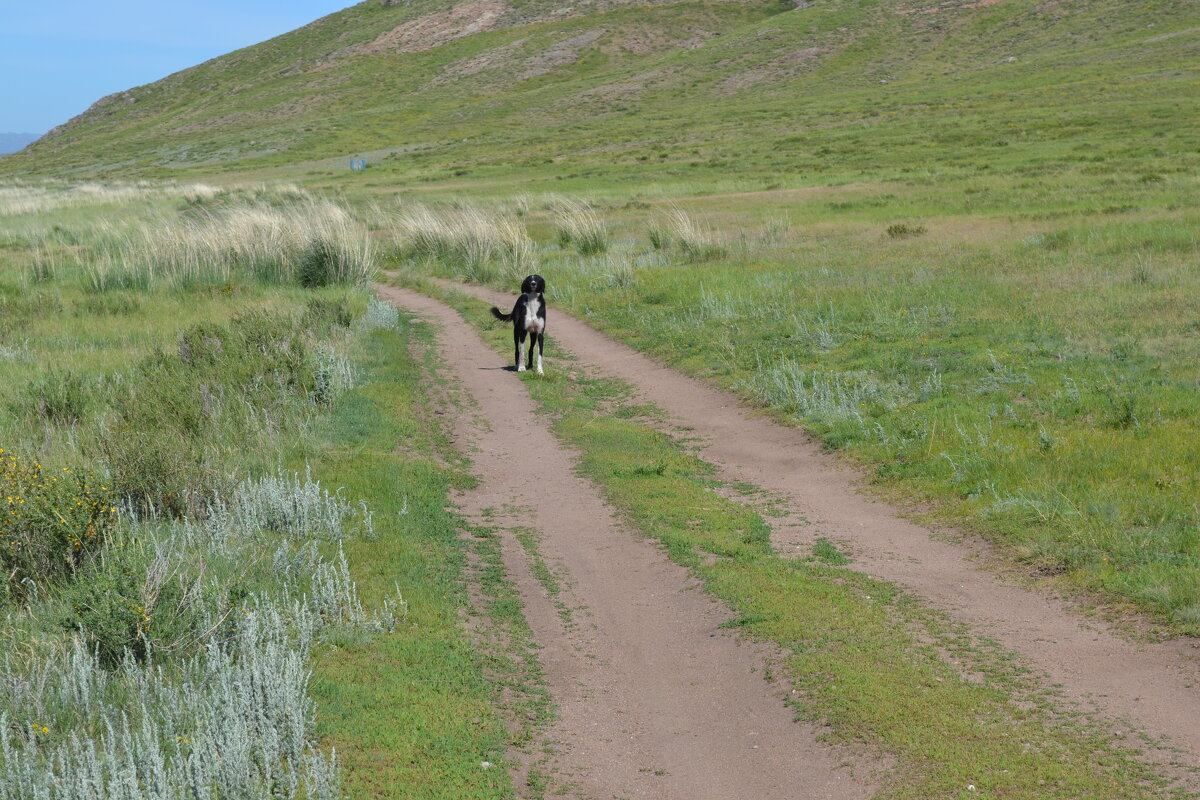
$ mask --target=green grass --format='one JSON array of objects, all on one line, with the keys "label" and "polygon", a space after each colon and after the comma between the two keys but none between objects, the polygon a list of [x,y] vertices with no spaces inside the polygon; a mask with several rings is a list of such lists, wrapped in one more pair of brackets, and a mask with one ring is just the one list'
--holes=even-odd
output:
[{"label": "green grass", "polygon": [[[1200,592],[1195,569],[1198,559],[1194,434],[1198,417],[1195,325],[1200,317],[1195,261],[1200,220],[1184,208],[1135,222],[1094,212],[1047,224],[985,215],[920,217],[930,230],[919,237],[897,241],[871,220],[815,224],[781,244],[761,245],[750,230],[744,247],[726,258],[694,265],[633,243],[625,257],[639,267],[619,283],[601,265],[547,253],[539,270],[552,281],[556,303],[673,365],[732,389],[794,421],[873,470],[876,484],[895,496],[937,503],[937,518],[984,532],[1039,575],[1056,574],[1083,590],[1147,609],[1177,631],[1195,633]],[[736,325],[735,341],[717,333]],[[884,215],[900,202],[883,199]],[[617,307],[626,314],[593,313]]]},{"label": "green grass", "polygon": [[[561,368],[543,378],[525,377],[526,384],[559,437],[580,453],[580,468],[637,529],[662,542],[672,559],[691,568],[710,592],[728,604],[733,616],[727,626],[784,648],[783,669],[798,692],[797,715],[829,723],[838,739],[877,748],[897,761],[880,797],[905,798],[989,796],[1023,798],[1124,798],[1164,796],[1167,792],[1146,770],[1086,720],[1060,711],[1051,694],[1007,651],[974,636],[895,587],[833,564],[845,560],[827,541],[811,559],[786,560],[771,553],[767,526],[755,508],[730,501],[714,491],[713,469],[648,420],[640,409],[621,415],[630,390],[618,382],[581,375],[578,367]],[[506,352],[505,331],[476,313],[478,303],[461,295],[438,292],[480,326],[499,354]],[[559,351],[560,363],[570,364],[569,355]]]}]

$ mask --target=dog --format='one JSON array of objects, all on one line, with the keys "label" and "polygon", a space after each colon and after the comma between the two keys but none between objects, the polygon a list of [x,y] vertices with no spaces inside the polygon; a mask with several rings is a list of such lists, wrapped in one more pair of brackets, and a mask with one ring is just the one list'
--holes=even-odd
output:
[{"label": "dog", "polygon": [[[500,320],[513,322],[513,329],[516,369],[519,372],[534,368],[534,343],[537,347],[536,364],[536,372],[543,375],[542,356],[546,326],[546,305],[544,297],[545,283],[542,277],[537,274],[526,276],[521,286],[522,295],[518,297],[511,313],[505,315],[495,305],[490,309],[493,316]],[[524,364],[525,359],[525,341],[527,333],[530,337],[530,346],[528,356],[528,365]]]}]

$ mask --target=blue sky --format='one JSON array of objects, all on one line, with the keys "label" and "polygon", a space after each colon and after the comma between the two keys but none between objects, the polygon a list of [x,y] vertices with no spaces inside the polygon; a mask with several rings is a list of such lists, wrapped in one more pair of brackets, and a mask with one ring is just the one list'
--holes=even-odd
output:
[{"label": "blue sky", "polygon": [[177,2],[173,0],[56,0],[52,1],[0,0],[0,132],[42,133],[76,115],[107,94],[148,83],[227,52],[271,38],[353,4],[355,0],[206,0],[199,2]]}]

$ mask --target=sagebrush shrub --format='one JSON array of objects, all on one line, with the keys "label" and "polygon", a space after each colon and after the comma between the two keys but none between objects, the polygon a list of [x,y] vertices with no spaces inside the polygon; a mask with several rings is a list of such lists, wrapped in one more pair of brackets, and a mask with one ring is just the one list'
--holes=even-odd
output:
[{"label": "sagebrush shrub", "polygon": [[62,612],[58,625],[77,634],[105,669],[116,669],[127,657],[143,663],[152,652],[170,654],[202,644],[208,637],[229,638],[236,624],[237,612],[250,602],[248,589],[238,580],[226,582],[204,576],[209,566],[203,557],[196,556],[190,561],[170,551],[170,542],[160,545],[149,539],[127,536],[117,545],[108,547],[61,590]]},{"label": "sagebrush shrub", "polygon": [[317,751],[313,739],[314,707],[307,693],[311,645],[322,622],[303,606],[267,605],[239,612],[237,628],[223,641],[210,640],[205,649],[166,669],[157,650],[148,654],[143,663],[126,659],[115,672],[106,669],[79,639],[65,653],[52,653],[25,668],[6,658],[0,662],[0,789],[0,800],[22,800],[26,798],[156,800],[163,798],[229,798],[293,800],[337,800],[342,796],[336,757]]}]

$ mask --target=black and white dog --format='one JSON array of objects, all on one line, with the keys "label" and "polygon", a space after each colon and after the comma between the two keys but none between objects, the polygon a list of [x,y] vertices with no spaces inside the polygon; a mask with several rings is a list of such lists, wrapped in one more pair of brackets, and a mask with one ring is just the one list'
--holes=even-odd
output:
[{"label": "black and white dog", "polygon": [[[518,298],[510,314],[504,314],[494,305],[490,312],[498,319],[513,322],[516,371],[520,372],[534,367],[534,343],[537,347],[536,368],[537,374],[543,374],[542,355],[546,325],[546,305],[543,295],[545,283],[542,277],[535,274],[525,278],[521,286],[522,295]],[[530,336],[530,346],[527,365],[523,363],[525,359],[525,341],[527,332]]]}]

